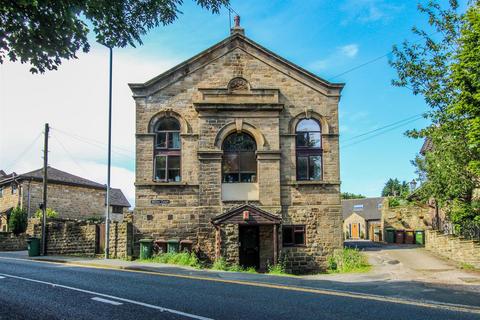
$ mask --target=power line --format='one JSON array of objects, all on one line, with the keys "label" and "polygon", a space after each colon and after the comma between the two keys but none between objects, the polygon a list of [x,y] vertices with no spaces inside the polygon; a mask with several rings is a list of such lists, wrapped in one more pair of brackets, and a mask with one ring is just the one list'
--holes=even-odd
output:
[{"label": "power line", "polygon": [[343,146],[341,146],[341,149],[349,147],[371,139],[383,134],[387,133],[398,128],[410,123],[417,121],[423,117],[416,117],[418,118],[414,118],[409,121],[402,123],[399,124],[386,130],[379,132],[378,133],[360,140],[351,143]]},{"label": "power line", "polygon": [[420,113],[395,122],[366,132],[349,138],[342,141],[345,142],[350,141],[358,138],[384,129],[390,127],[404,122],[412,119],[417,118],[419,119],[423,117],[423,113]]},{"label": "power line", "polygon": [[42,133],[41,131],[28,146],[21,152],[19,156],[8,165],[5,169],[12,168],[13,165],[18,161],[23,158],[23,157],[31,148],[37,141],[40,137],[41,137]]},{"label": "power line", "polygon": [[54,135],[53,134],[53,138],[58,142],[61,147],[74,163],[81,169],[83,173],[87,173],[87,172],[84,167],[80,165],[80,164],[67,149],[64,144],[60,141],[61,140]]}]

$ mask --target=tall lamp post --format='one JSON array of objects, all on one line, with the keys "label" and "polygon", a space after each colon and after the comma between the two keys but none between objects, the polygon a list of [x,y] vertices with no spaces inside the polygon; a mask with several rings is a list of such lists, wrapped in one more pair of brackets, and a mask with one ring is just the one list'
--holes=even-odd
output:
[{"label": "tall lamp post", "polygon": [[415,191],[417,184],[416,180],[414,179],[410,182],[410,186],[411,192]]},{"label": "tall lamp post", "polygon": [[104,45],[109,48],[109,101],[108,124],[108,152],[107,175],[107,186],[106,195],[105,226],[105,259],[109,259],[109,249],[110,227],[110,193],[111,171],[111,139],[112,117],[112,75],[113,55],[113,51],[111,46]]}]

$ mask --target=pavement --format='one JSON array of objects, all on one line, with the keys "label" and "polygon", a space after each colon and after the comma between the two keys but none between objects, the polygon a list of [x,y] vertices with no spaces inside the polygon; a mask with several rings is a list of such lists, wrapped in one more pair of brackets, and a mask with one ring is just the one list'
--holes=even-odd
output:
[{"label": "pavement", "polygon": [[360,274],[296,276],[290,277],[255,274],[201,270],[158,264],[74,257],[50,256],[31,259],[23,252],[0,252],[0,319],[136,319],[140,318],[159,319],[292,319],[375,319],[379,318],[400,319],[480,319],[480,273],[458,270],[453,264],[436,258],[421,248],[415,247],[375,246],[371,247],[367,245],[363,248],[374,265],[372,272]]}]

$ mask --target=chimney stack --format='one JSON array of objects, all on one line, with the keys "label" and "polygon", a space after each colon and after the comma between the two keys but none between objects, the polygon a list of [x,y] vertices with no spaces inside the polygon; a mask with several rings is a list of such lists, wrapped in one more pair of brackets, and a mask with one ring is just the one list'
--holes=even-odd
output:
[{"label": "chimney stack", "polygon": [[238,15],[237,14],[234,18],[234,26],[231,30],[231,35],[238,33],[244,35],[244,30],[240,25],[240,16]]}]

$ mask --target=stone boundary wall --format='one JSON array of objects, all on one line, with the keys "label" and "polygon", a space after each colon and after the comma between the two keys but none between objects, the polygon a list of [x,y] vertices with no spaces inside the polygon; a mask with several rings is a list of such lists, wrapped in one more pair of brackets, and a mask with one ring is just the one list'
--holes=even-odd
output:
[{"label": "stone boundary wall", "polygon": [[453,235],[446,235],[438,231],[429,229],[430,230],[425,230],[425,248],[430,251],[443,257],[454,261],[468,264],[473,266],[476,268],[480,268],[480,242],[471,240],[466,240]]},{"label": "stone boundary wall", "polygon": [[27,241],[28,235],[26,234],[15,235],[11,232],[0,232],[0,251],[18,251],[27,250]]},{"label": "stone boundary wall", "polygon": [[426,230],[432,223],[428,205],[411,204],[394,207],[390,207],[388,199],[386,197],[382,204],[382,214],[381,227],[386,235],[385,228],[392,228],[398,230]]},{"label": "stone boundary wall", "polygon": [[[61,219],[51,219],[47,224],[47,254],[52,255],[76,255],[93,256],[98,253],[99,235],[99,224],[91,222]],[[132,255],[133,239],[133,228],[131,222],[115,222],[110,223],[110,258],[127,258]],[[41,221],[38,219],[30,219],[27,230],[27,234],[41,238]]]}]

